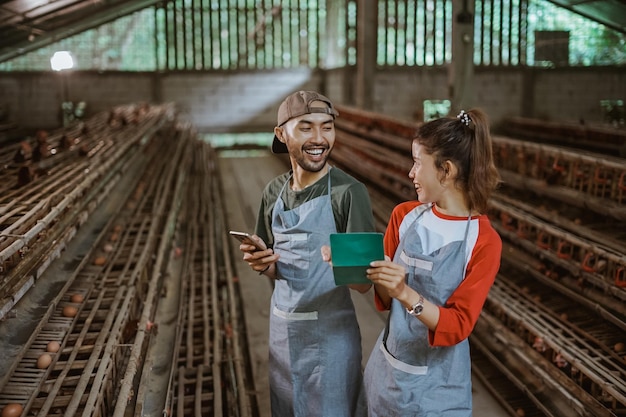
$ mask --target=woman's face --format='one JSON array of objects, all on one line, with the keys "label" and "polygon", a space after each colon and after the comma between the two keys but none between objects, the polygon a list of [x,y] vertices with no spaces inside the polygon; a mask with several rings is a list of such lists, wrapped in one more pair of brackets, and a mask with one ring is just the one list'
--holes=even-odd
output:
[{"label": "woman's face", "polygon": [[416,139],[412,143],[412,149],[413,165],[408,175],[412,181],[419,201],[423,203],[428,203],[437,202],[440,198],[444,189],[441,183],[440,174],[435,165],[433,156],[426,153],[425,149]]}]

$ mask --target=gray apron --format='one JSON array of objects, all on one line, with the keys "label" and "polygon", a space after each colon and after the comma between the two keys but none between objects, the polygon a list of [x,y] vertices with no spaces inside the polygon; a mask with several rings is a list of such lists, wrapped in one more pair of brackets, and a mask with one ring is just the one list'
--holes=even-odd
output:
[{"label": "gray apron", "polygon": [[346,286],[335,286],[331,267],[322,260],[320,251],[321,245],[329,245],[329,235],[336,231],[330,196],[331,182],[328,172],[328,194],[313,199],[292,210],[285,210],[282,196],[290,179],[283,186],[272,213],[272,229],[274,236],[274,252],[280,255],[277,266],[277,278],[271,301],[269,350],[270,388],[272,415],[276,417],[312,417],[316,416],[337,417],[355,417],[359,397],[362,393],[361,350],[360,332],[349,290]]},{"label": "gray apron", "polygon": [[[471,370],[469,343],[466,339],[456,345],[448,347],[430,347],[428,343],[428,328],[417,318],[410,315],[398,300],[393,299],[388,323],[376,343],[365,370],[365,384],[370,417],[415,416],[467,417],[472,415]],[[420,226],[417,221],[425,211],[431,209],[431,205],[424,205],[417,208],[422,210],[402,238],[394,257],[394,262],[404,265],[407,271],[408,285],[428,300],[438,305],[443,305],[464,278],[466,241],[471,218],[468,218],[464,241],[451,242],[434,253],[425,255],[417,231]]]}]

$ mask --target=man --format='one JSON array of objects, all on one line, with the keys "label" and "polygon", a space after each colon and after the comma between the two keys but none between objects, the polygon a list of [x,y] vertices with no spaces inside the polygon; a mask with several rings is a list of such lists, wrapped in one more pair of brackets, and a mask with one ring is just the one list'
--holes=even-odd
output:
[{"label": "man", "polygon": [[[250,245],[242,244],[243,258],[255,270],[275,280],[271,302],[269,350],[270,386],[272,415],[277,417],[300,416],[352,417],[366,415],[359,397],[362,393],[361,350],[360,333],[348,287],[335,285],[330,265],[321,258],[321,247],[329,244],[329,234],[337,232],[374,232],[374,223],[369,196],[364,185],[338,168],[331,167],[328,161],[335,142],[334,120],[338,113],[329,99],[318,93],[310,91],[298,91],[287,97],[280,105],[272,148],[273,153],[289,153],[291,171],[274,178],[264,189],[258,215],[255,240],[261,239],[267,244],[268,250],[259,250]],[[370,284],[349,286],[361,292],[368,291]]]}]

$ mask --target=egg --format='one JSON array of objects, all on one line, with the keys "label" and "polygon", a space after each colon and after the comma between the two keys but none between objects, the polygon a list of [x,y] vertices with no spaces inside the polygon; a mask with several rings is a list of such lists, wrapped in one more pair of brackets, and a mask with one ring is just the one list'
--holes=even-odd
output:
[{"label": "egg", "polygon": [[48,352],[55,353],[59,351],[60,347],[60,343],[56,341],[51,341],[47,344],[46,351]]},{"label": "egg", "polygon": [[620,353],[624,352],[625,349],[626,351],[626,346],[623,342],[619,342],[615,344],[614,347],[615,352]]},{"label": "egg", "polygon": [[84,298],[83,294],[77,293],[75,294],[73,294],[70,298],[71,302],[75,303],[79,303],[83,302]]},{"label": "egg", "polygon": [[68,317],[73,317],[77,314],[78,310],[76,307],[72,306],[67,306],[63,308],[63,316]]},{"label": "egg", "polygon": [[23,409],[22,405],[15,403],[8,403],[3,409],[1,416],[4,417],[19,417],[22,413]]},{"label": "egg", "polygon": [[50,365],[52,361],[52,357],[49,353],[44,353],[39,356],[39,357],[36,364],[37,368],[41,369],[45,369]]}]

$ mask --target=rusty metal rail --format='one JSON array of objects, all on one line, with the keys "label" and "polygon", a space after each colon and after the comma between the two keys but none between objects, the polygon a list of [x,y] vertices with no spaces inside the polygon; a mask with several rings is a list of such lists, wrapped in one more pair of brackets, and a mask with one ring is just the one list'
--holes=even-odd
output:
[{"label": "rusty metal rail", "polygon": [[[624,361],[624,350],[620,347],[626,326],[623,321],[614,323],[608,320],[603,307],[583,302],[582,297],[572,310],[572,298],[559,292],[554,284],[542,278],[539,271],[533,272],[523,266],[533,262],[522,256],[518,258],[511,256],[504,260],[506,276],[498,276],[484,309],[484,321],[477,330],[479,334],[498,334],[509,355],[515,355],[529,366],[528,370],[518,372],[522,378],[533,379],[529,374],[540,374],[541,391],[567,392],[564,397],[567,404],[563,405],[558,397],[551,399],[542,398],[536,405],[552,407],[554,415],[560,415],[570,408],[576,410],[576,415],[621,415],[626,409],[626,367]],[[491,344],[491,349],[483,349],[494,351],[495,345]]]},{"label": "rusty metal rail", "polygon": [[[170,121],[126,151],[135,156],[124,163],[132,165],[135,178],[120,211],[110,220],[85,258],[78,262],[52,304],[6,374],[0,380],[0,409],[11,403],[21,404],[24,415],[53,416],[108,416],[143,415],[145,386],[138,385],[152,372],[153,366],[172,370],[171,389],[160,396],[169,400],[163,410],[166,415],[258,416],[252,383],[249,379],[244,324],[239,318],[238,293],[232,269],[215,158],[212,148],[198,139],[189,124]],[[156,310],[167,289],[182,282],[180,305],[180,332],[174,361],[164,360],[162,356],[147,356],[150,341],[157,336],[158,323],[154,323]],[[175,239],[184,236],[185,269],[182,276],[171,277],[168,266],[175,255]],[[38,366],[37,362],[45,354],[51,363]],[[47,346],[50,341],[59,343],[59,350],[53,351]],[[25,259],[19,266],[27,264],[33,260]]]},{"label": "rusty metal rail", "polygon": [[505,134],[520,139],[540,143],[549,143],[578,148],[589,149],[611,155],[618,155],[626,158],[626,129],[595,125],[589,125],[570,122],[541,120],[522,117],[509,117],[501,123],[501,128]]},{"label": "rusty metal rail", "polygon": [[567,274],[576,281],[576,289],[580,292],[593,285],[603,295],[609,295],[615,299],[610,304],[615,311],[626,317],[626,260],[626,254],[622,246],[615,248],[606,243],[590,240],[586,235],[584,227],[578,226],[580,234],[574,234],[495,198],[490,204],[490,212],[493,223],[500,235],[541,259],[545,259],[554,267],[550,271],[547,267],[544,272],[556,280]]},{"label": "rusty metal rail", "polygon": [[544,406],[539,393],[530,392],[528,385],[520,376],[518,372],[510,367],[505,361],[500,360],[497,354],[497,349],[483,344],[481,339],[471,335],[470,340],[472,351],[472,372],[485,386],[511,416],[538,417],[560,417],[560,414],[553,413]]},{"label": "rusty metal rail", "polygon": [[494,156],[505,182],[520,185],[537,193],[548,194],[574,205],[583,205],[602,215],[609,216],[622,221],[626,221],[626,163],[624,159],[563,148],[501,137],[496,137],[494,141]]},{"label": "rusty metal rail", "polygon": [[[71,158],[55,160],[48,170],[48,174],[27,185],[19,187],[15,178],[2,176],[13,185],[14,191],[2,195],[0,202],[0,320],[4,317],[29,289],[69,242],[79,227],[87,221],[89,215],[107,195],[132,162],[132,157],[135,153],[129,151],[155,131],[163,122],[172,117],[170,107],[151,108],[142,123],[127,126],[124,130],[115,130],[119,141],[112,140],[113,134],[108,128],[104,133],[93,133],[94,145],[89,148],[93,153],[89,156],[73,153]],[[102,116],[98,116],[94,122],[96,126],[102,125],[100,120]]]},{"label": "rusty metal rail", "polygon": [[[31,343],[26,346],[0,389],[0,405],[12,402],[21,404],[28,415],[109,415],[114,406],[126,407],[126,400],[133,397],[124,389],[134,358],[143,347],[140,335],[146,332],[144,317],[155,302],[152,288],[160,275],[154,260],[157,244],[167,239],[166,215],[171,201],[175,201],[172,192],[176,169],[167,158],[155,157],[168,148],[166,141],[151,141],[144,150],[152,161],[124,209],[101,237],[98,247],[67,284],[66,292],[58,295],[56,306],[40,326]],[[69,318],[71,325],[58,332],[55,341],[63,347],[57,352],[48,353],[41,349],[50,341],[46,328],[56,321],[67,322]],[[33,373],[33,358],[49,354],[53,360],[43,370]],[[182,147],[178,145],[178,151],[170,145],[172,161],[179,161]],[[70,295],[81,294],[82,301],[72,301]],[[74,309],[73,313],[68,313],[68,309]]]},{"label": "rusty metal rail", "polygon": [[182,240],[183,268],[176,338],[164,408],[164,414],[192,416],[251,416],[257,413],[252,383],[246,376],[247,367],[243,323],[239,316],[239,303],[227,238],[226,222],[220,187],[220,180],[214,151],[206,143],[196,143],[194,148],[190,170],[189,184],[181,213],[181,226],[178,232],[179,240]]}]

